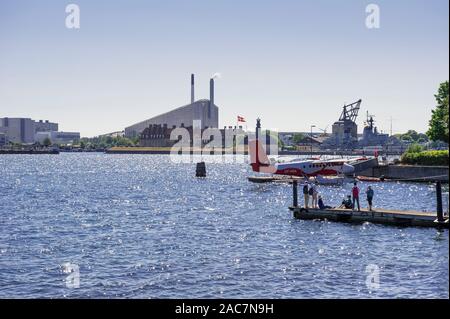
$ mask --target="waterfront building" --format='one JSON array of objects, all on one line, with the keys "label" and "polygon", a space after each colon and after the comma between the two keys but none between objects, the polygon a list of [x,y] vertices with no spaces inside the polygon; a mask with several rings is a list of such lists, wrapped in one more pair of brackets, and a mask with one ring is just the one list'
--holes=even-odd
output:
[{"label": "waterfront building", "polygon": [[35,121],[29,118],[10,118],[6,117],[4,118],[0,118],[0,128],[2,128],[2,133],[4,133],[7,137],[10,142],[19,143],[34,143],[35,125]]},{"label": "waterfront building", "polygon": [[138,136],[147,128],[157,126],[161,126],[161,128],[186,127],[192,126],[194,121],[198,120],[201,121],[201,129],[212,128],[218,128],[219,109],[214,103],[214,80],[210,78],[210,99],[202,99],[195,101],[194,92],[194,77],[192,74],[191,79],[191,103],[180,107],[168,112],[140,122],[125,128],[125,136],[130,138]]},{"label": "waterfront building", "polygon": [[41,143],[48,137],[54,144],[69,144],[80,139],[80,133],[76,132],[58,132],[59,124],[45,120],[35,121],[29,118],[11,118],[5,117],[0,119],[0,133],[4,135],[5,145],[9,142],[27,144],[32,144],[36,142]]},{"label": "waterfront building", "polygon": [[7,135],[5,133],[1,132],[1,127],[0,130],[0,147],[1,147],[5,146],[8,142]]},{"label": "waterfront building", "polygon": [[44,120],[38,120],[40,121],[35,121],[35,132],[45,132],[58,131],[58,123],[49,122],[48,120],[42,121]]},{"label": "waterfront building", "polygon": [[35,136],[36,132],[43,132],[58,131],[58,123],[49,122],[48,120],[43,120],[35,121],[30,118],[13,118],[5,117],[0,119],[0,132],[2,132],[10,142],[18,143],[31,144],[35,142]]},{"label": "waterfront building", "polygon": [[[173,130],[177,128],[176,126],[169,127],[166,125],[152,124],[145,128],[139,136],[139,145],[143,147],[171,147],[180,140],[178,135],[177,139],[171,140],[170,137]],[[228,129],[228,133],[238,136],[242,136],[244,145],[248,145],[248,138],[246,134],[243,130],[242,126],[237,127],[229,126],[222,129],[220,129],[221,138],[220,145],[227,146],[226,136],[226,132]],[[186,129],[189,134],[190,140],[188,145],[193,146],[193,127],[191,126],[185,127],[183,122],[180,127]],[[202,138],[201,142],[201,146],[205,145],[213,140],[209,135],[207,139],[203,139],[206,128],[201,128],[200,133]],[[235,137],[234,137],[233,143],[237,142]]]},{"label": "waterfront building", "polygon": [[43,144],[46,138],[50,139],[51,143],[54,144],[72,144],[75,142],[80,140],[80,133],[78,132],[65,132],[54,131],[50,132],[36,132],[34,140],[38,143]]},{"label": "waterfront building", "polygon": [[303,151],[304,150],[310,151],[311,147],[315,150],[319,149],[321,145],[326,138],[326,136],[322,134],[313,133],[312,137],[311,133],[303,132],[279,132],[278,135],[279,140],[280,140],[285,148],[290,148]]}]

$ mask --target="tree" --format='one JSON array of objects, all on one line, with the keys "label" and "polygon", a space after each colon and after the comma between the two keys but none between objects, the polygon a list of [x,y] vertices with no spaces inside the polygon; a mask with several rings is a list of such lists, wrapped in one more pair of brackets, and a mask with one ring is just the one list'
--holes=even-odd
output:
[{"label": "tree", "polygon": [[48,147],[52,145],[52,143],[49,137],[46,137],[43,142],[43,145],[46,147]]},{"label": "tree", "polygon": [[414,130],[408,130],[406,134],[404,134],[410,136],[413,141],[417,141],[418,140],[419,134]]},{"label": "tree", "polygon": [[294,133],[293,139],[292,139],[295,144],[299,144],[300,143],[304,140],[305,136],[304,135],[300,133],[296,133],[295,135]]},{"label": "tree", "polygon": [[441,82],[438,92],[435,96],[437,104],[436,109],[432,110],[432,116],[429,122],[429,129],[427,132],[428,137],[433,141],[442,141],[448,144],[449,136],[449,82],[447,81],[442,83]]}]

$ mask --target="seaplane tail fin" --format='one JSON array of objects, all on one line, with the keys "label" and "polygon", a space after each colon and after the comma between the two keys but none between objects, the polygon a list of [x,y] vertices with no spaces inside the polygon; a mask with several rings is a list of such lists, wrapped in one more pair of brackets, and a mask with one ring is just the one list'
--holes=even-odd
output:
[{"label": "seaplane tail fin", "polygon": [[273,173],[276,171],[275,167],[270,164],[270,161],[260,141],[255,140],[251,140],[248,145],[249,149],[252,170],[256,172],[262,172]]}]

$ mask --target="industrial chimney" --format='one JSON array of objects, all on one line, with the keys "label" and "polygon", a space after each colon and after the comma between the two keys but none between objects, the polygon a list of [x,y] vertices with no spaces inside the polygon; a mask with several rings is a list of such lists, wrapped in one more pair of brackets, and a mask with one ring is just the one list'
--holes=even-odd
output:
[{"label": "industrial chimney", "polygon": [[208,111],[208,118],[211,118],[211,111],[212,107],[214,104],[214,80],[212,77],[210,80],[210,101]]},{"label": "industrial chimney", "polygon": [[191,74],[191,104],[195,102],[194,89],[194,74]]}]

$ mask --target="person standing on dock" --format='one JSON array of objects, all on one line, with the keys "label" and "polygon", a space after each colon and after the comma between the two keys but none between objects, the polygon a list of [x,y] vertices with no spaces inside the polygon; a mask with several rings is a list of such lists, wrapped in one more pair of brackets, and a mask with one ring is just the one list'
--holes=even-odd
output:
[{"label": "person standing on dock", "polygon": [[309,189],[308,182],[305,181],[304,185],[303,186],[304,201],[304,205],[305,209],[308,209],[309,205]]},{"label": "person standing on dock", "polygon": [[359,193],[359,189],[357,185],[357,182],[354,182],[354,185],[352,189],[352,193],[353,203],[352,201],[353,206],[353,210],[355,210],[355,203],[357,204],[358,210],[359,212],[360,210]]},{"label": "person standing on dock", "polygon": [[371,186],[368,186],[366,193],[367,197],[368,207],[369,205],[369,211],[372,211],[372,204],[374,193],[374,192]]}]

